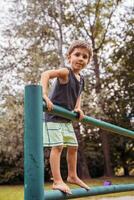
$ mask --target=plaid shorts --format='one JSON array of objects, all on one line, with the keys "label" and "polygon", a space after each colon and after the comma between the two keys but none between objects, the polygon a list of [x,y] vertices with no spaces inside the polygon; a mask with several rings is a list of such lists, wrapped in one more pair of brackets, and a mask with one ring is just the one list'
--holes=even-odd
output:
[{"label": "plaid shorts", "polygon": [[62,145],[65,146],[78,146],[77,138],[76,137],[73,127],[71,123],[61,123],[49,122],[45,123],[44,121],[43,126],[43,146],[46,147],[50,147]]}]

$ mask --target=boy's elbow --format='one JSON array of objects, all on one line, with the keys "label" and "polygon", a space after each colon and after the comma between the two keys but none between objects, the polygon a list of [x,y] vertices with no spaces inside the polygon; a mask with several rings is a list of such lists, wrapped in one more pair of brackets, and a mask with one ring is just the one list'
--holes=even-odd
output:
[{"label": "boy's elbow", "polygon": [[49,78],[49,74],[46,70],[46,72],[43,72],[41,75],[41,80],[48,78]]}]

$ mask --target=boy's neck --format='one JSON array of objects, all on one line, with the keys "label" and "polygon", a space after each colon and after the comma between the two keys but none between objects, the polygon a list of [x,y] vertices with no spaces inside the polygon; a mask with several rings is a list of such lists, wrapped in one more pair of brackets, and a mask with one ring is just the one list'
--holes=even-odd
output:
[{"label": "boy's neck", "polygon": [[75,70],[71,68],[72,71],[77,80],[80,81],[80,72],[79,74],[80,70]]},{"label": "boy's neck", "polygon": [[70,67],[74,74],[76,75],[80,75],[80,70],[75,70],[71,67]]}]

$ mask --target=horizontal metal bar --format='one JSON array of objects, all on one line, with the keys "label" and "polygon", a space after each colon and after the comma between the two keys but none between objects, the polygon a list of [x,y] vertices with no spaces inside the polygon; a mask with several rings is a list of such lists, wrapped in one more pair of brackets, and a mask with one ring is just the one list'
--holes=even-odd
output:
[{"label": "horizontal metal bar", "polygon": [[87,191],[87,190],[82,188],[72,189],[72,193],[71,195],[67,195],[64,193],[58,190],[52,190],[44,191],[44,196],[45,200],[57,200],[70,199],[84,197],[88,196],[101,195],[111,193],[123,192],[128,191],[134,191],[134,184],[119,184],[121,185],[117,185],[103,186],[91,187],[91,189]]},{"label": "horizontal metal bar", "polygon": [[[114,133],[128,137],[134,138],[134,131],[129,130],[112,124],[110,123],[105,122],[100,120],[98,120],[92,117],[86,116],[85,116],[83,120],[80,122],[83,122],[88,123],[92,125],[103,129]],[[76,120],[77,118],[77,113],[73,112],[59,106],[55,105],[54,106],[53,111],[49,112],[63,117],[71,120]],[[47,109],[46,104],[47,103],[43,102],[43,110],[47,112],[48,112]]]}]

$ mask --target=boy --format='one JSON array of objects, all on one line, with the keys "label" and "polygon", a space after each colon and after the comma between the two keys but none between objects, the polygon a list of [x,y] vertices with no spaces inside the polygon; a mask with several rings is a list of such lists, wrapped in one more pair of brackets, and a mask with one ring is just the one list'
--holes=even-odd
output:
[{"label": "boy", "polygon": [[[81,109],[81,93],[83,89],[84,85],[84,81],[82,76],[80,75],[80,71],[90,62],[92,55],[92,48],[87,42],[79,40],[75,40],[69,48],[67,53],[67,57],[70,67],[63,68],[55,70],[50,70],[43,72],[41,78],[41,82],[43,89],[43,97],[45,100],[49,112],[53,109],[53,104],[61,106],[71,111],[75,111],[79,113],[79,120],[83,119],[84,115]],[[45,117],[45,123],[43,124],[44,132],[44,146],[52,147],[50,155],[50,164],[53,177],[53,189],[57,189],[69,194],[71,194],[71,190],[64,182],[61,176],[60,169],[60,159],[63,148],[63,146],[67,146],[67,156],[68,172],[68,176],[67,180],[69,183],[76,184],[86,189],[90,189],[77,175],[77,155],[78,143],[70,120],[46,112]],[[52,88],[51,92],[48,97],[47,93],[49,80],[54,78],[57,78],[53,88]]]}]

